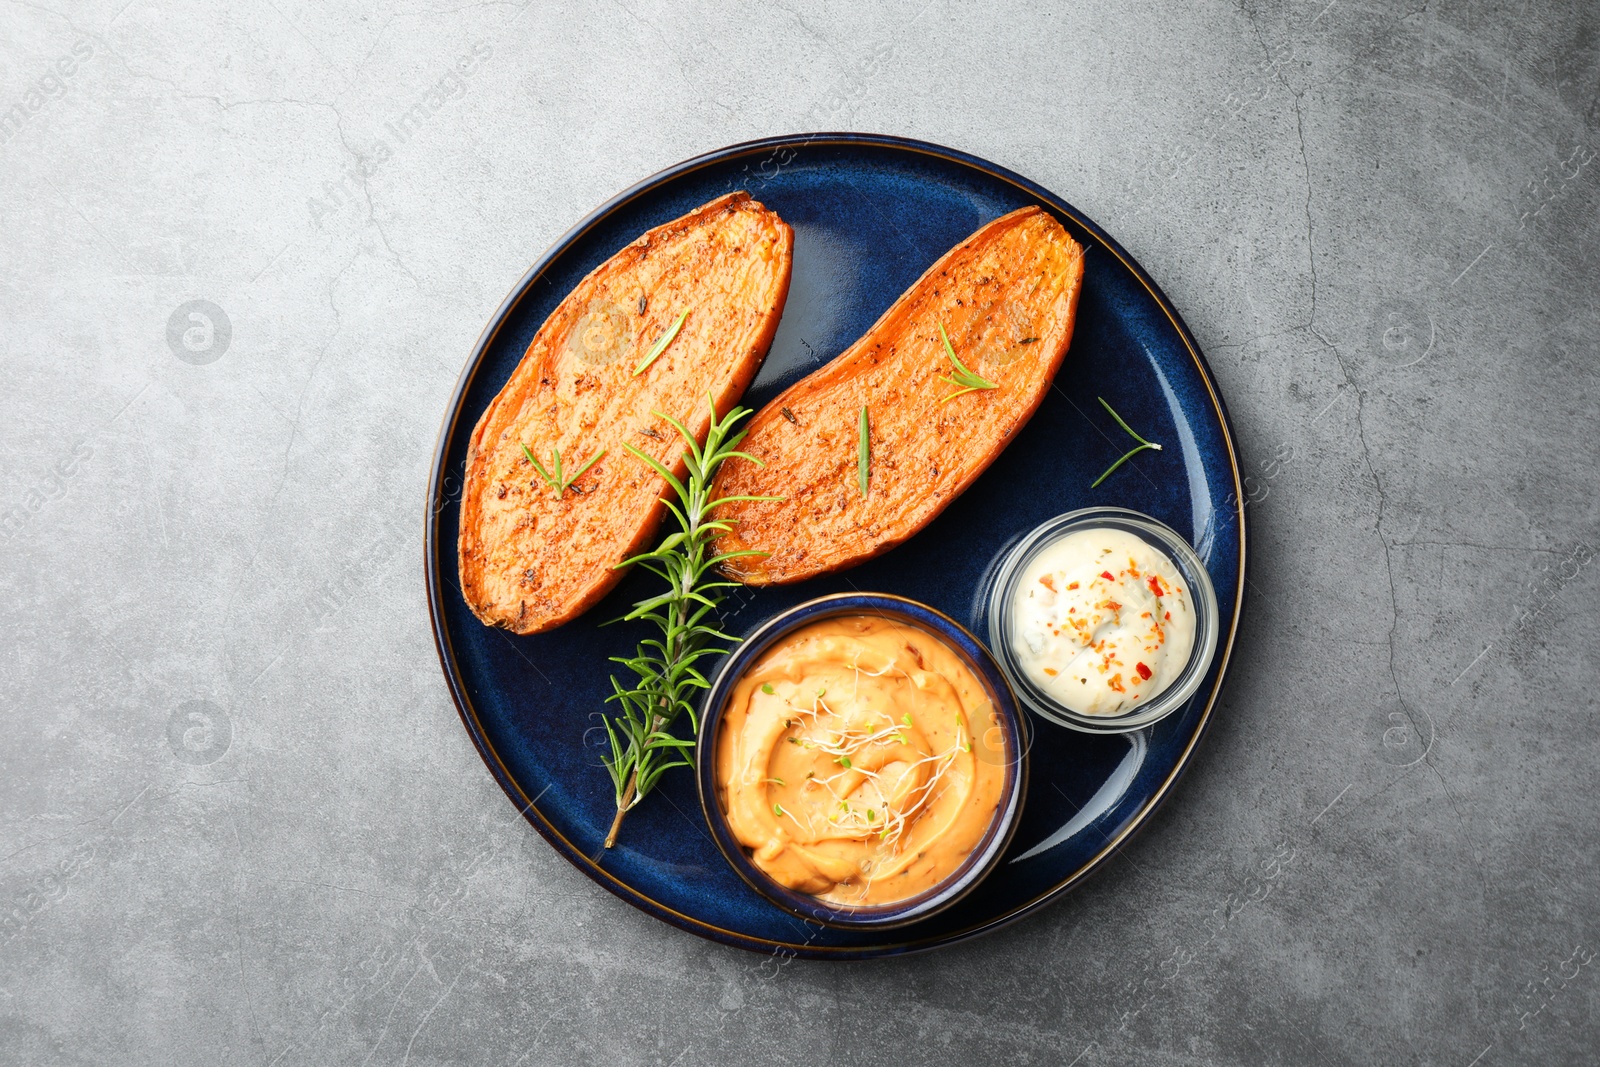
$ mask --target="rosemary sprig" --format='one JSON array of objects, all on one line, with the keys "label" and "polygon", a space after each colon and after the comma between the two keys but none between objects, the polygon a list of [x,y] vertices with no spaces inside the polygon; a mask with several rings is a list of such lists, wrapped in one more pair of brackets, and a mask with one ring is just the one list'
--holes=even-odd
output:
[{"label": "rosemary sprig", "polygon": [[711,517],[718,506],[734,501],[774,501],[782,498],[755,496],[711,497],[713,479],[722,462],[736,456],[763,465],[756,458],[737,450],[747,431],[733,428],[752,411],[737,406],[720,419],[713,415],[704,446],[699,445],[684,423],[658,412],[678,433],[687,447],[683,454],[688,476],[681,480],[659,461],[628,444],[623,446],[667,481],[674,493],[662,498],[679,525],[652,550],[616,566],[640,565],[666,581],[666,591],[639,601],[620,621],[645,620],[658,625],[662,636],[640,641],[635,657],[611,657],[637,675],[630,689],[612,676],[613,693],[606,701],[618,703],[618,713],[604,719],[611,751],[605,762],[615,787],[616,815],[604,843],[613,847],[625,814],[650,792],[664,772],[676,766],[693,766],[694,740],[676,737],[671,730],[679,715],[687,713],[693,733],[699,729],[692,698],[710,685],[697,664],[702,658],[721,654],[736,638],[721,632],[707,619],[721,603],[725,589],[739,583],[714,579],[713,569],[730,558],[767,554],[752,549],[712,555],[713,540],[731,529],[731,523]]},{"label": "rosemary sprig", "polygon": [[525,445],[521,445],[525,456],[543,480],[555,490],[558,497],[562,496],[567,489],[605,454],[607,450],[603,449],[592,457],[568,478],[563,477],[562,460],[558,448],[552,448],[554,473],[549,472]]},{"label": "rosemary sprig", "polygon": [[999,388],[998,384],[979,376],[964,365],[957,356],[941,322],[938,329],[947,355],[956,369],[953,375],[941,376],[939,380],[947,382],[958,387],[958,391],[945,397],[940,401],[941,405],[969,392]]},{"label": "rosemary sprig", "polygon": [[653,345],[642,361],[635,369],[632,376],[637,376],[650,366],[676,337],[690,310],[686,308],[678,317],[671,327]]},{"label": "rosemary sprig", "polygon": [[860,410],[859,421],[858,466],[858,485],[862,496],[866,496],[869,488],[871,452],[870,448],[870,428],[868,407],[864,405]]},{"label": "rosemary sprig", "polygon": [[1125,454],[1114,463],[1090,486],[1094,489],[1129,459],[1141,451],[1148,449],[1160,451],[1162,446],[1147,440],[1131,428],[1101,396],[1099,402],[1123,430],[1140,443]]}]

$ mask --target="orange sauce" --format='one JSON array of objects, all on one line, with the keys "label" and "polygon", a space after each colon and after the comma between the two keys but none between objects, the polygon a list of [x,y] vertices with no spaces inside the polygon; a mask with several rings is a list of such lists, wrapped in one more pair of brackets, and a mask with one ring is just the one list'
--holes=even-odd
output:
[{"label": "orange sauce", "polygon": [[715,742],[717,796],[733,834],[763,872],[791,889],[844,905],[883,905],[915,896],[947,880],[982,840],[997,815],[1012,747],[982,681],[944,641],[918,628],[874,615],[833,617],[798,630],[767,651],[735,685]]}]

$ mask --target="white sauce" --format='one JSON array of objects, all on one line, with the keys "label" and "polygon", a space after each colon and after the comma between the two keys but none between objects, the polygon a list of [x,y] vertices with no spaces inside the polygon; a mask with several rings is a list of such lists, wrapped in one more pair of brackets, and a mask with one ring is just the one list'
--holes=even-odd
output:
[{"label": "white sauce", "polygon": [[1085,715],[1112,716],[1132,710],[1168,688],[1186,666],[1195,641],[1196,623],[1186,582],[1170,558],[1132,533],[1102,527],[1075,532],[1045,547],[1027,565],[1011,599],[1013,653],[1023,673],[1045,692],[1067,708]]}]

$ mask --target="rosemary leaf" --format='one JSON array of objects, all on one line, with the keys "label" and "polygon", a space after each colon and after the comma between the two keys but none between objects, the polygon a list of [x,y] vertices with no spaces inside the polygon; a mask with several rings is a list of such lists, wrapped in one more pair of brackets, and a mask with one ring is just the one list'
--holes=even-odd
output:
[{"label": "rosemary leaf", "polygon": [[1121,457],[1091,484],[1090,489],[1096,488],[1129,459],[1145,449],[1160,451],[1163,446],[1149,441],[1132,429],[1110,405],[1103,397],[1097,397],[1099,402],[1123,430],[1140,443]]},{"label": "rosemary leaf", "polygon": [[659,338],[633,372],[633,376],[637,376],[650,366],[676,337],[690,309],[685,309],[678,317],[671,327]]},{"label": "rosemary leaf", "polygon": [[870,427],[868,409],[865,405],[860,409],[859,422],[858,465],[858,485],[862,496],[867,496],[870,474]]},{"label": "rosemary leaf", "polygon": [[1132,429],[1110,405],[1103,397],[1096,397],[1099,402],[1123,430],[1142,444],[1160,451],[1160,445],[1153,444]]},{"label": "rosemary leaf", "polygon": [[1090,489],[1096,488],[1130,458],[1144,450],[1159,447],[1154,445],[1146,444],[1140,444],[1125,454],[1116,461],[1090,485]]},{"label": "rosemary leaf", "polygon": [[553,487],[559,484],[555,478],[543,467],[539,461],[531,452],[526,445],[520,445],[525,456],[545,482]]},{"label": "rosemary leaf", "polygon": [[554,473],[544,467],[525,444],[520,445],[525,456],[543,480],[556,491],[558,497],[562,496],[568,488],[573,486],[576,480],[608,452],[604,449],[594,455],[569,477],[564,477],[562,461],[558,447],[552,449]]},{"label": "rosemary leaf", "polygon": [[963,364],[956,354],[941,322],[938,327],[945,351],[956,370],[952,375],[940,376],[940,380],[959,387],[957,391],[945,397],[940,401],[941,405],[969,392],[994,389],[998,388],[998,384],[982,377],[973,372]]},{"label": "rosemary leaf", "polygon": [[568,479],[563,487],[564,488],[573,484],[591,467],[600,459],[605,455],[607,450],[602,449],[575,471],[570,479]]}]

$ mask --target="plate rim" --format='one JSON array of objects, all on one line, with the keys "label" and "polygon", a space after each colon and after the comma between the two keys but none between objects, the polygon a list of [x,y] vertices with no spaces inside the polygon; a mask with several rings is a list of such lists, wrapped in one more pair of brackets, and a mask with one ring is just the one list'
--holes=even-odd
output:
[{"label": "plate rim", "polygon": [[[906,955],[961,943],[1016,923],[1065,895],[1104,867],[1109,857],[1147,825],[1172,794],[1210,728],[1239,633],[1248,577],[1248,533],[1239,450],[1227,409],[1210,368],[1195,339],[1166,295],[1122,246],[1060,197],[1017,173],[972,154],[929,142],[894,135],[836,131],[769,136],[713,149],[657,171],[606,200],[557,238],[511,288],[480,334],[450,396],[435,445],[423,521],[423,565],[430,623],[441,668],[460,718],[489,772],[529,824],[561,855],[596,883],[653,917],[710,940],[751,951],[829,960],[849,960]],[[530,798],[489,741],[467,692],[444,619],[443,582],[456,586],[440,573],[438,518],[453,492],[439,493],[452,477],[446,469],[450,441],[461,416],[462,402],[506,320],[553,263],[580,238],[626,204],[672,180],[716,164],[766,151],[833,145],[892,149],[935,158],[973,169],[1012,186],[1070,219],[1090,234],[1138,280],[1162,310],[1189,352],[1217,412],[1234,484],[1234,510],[1239,532],[1239,573],[1230,626],[1218,649],[1219,669],[1198,723],[1172,769],[1125,826],[1081,865],[1056,884],[993,919],[935,937],[881,944],[834,946],[779,941],[723,928],[679,911],[634,888],[579,850],[536,807],[543,791]]]}]

